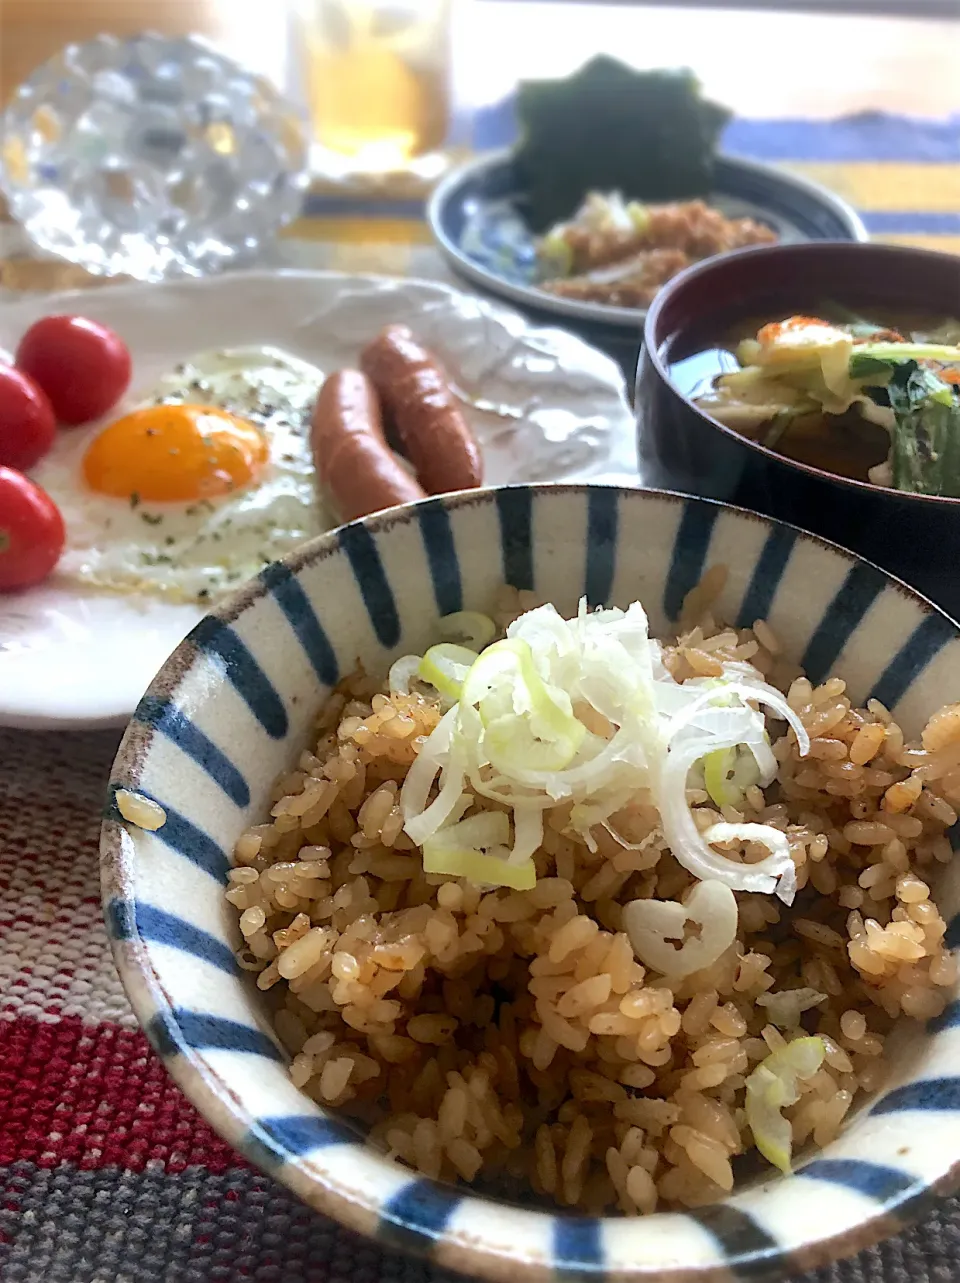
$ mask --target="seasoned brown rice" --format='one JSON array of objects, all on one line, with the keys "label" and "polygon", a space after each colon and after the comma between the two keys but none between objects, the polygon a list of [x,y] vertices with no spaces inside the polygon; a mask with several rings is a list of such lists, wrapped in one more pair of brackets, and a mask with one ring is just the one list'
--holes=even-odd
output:
[{"label": "seasoned brown rice", "polygon": [[[341,684],[320,713],[317,740],[274,788],[271,817],[239,838],[227,898],[239,914],[241,964],[269,996],[278,1035],[291,1054],[291,1079],[311,1097],[367,1123],[373,1144],[429,1176],[480,1183],[505,1193],[535,1194],[592,1213],[700,1205],[727,1194],[734,1182],[733,1159],[755,1147],[743,1110],[746,1076],[801,1029],[825,1037],[826,1059],[788,1112],[796,1144],[825,1145],[837,1134],[857,1095],[882,1084],[884,1040],[897,1016],[927,1019],[941,1013],[958,970],[944,943],[945,924],[930,895],[930,877],[953,854],[945,833],[960,808],[960,706],[947,706],[930,718],[919,743],[908,744],[881,704],[852,708],[843,681],[834,677],[817,687],[782,661],[779,642],[763,620],[750,630],[721,629],[706,613],[724,578],[715,568],[685,604],[682,636],[663,658],[676,679],[716,672],[720,662],[746,658],[785,692],[812,737],[811,754],[801,759],[792,730],[773,743],[780,774],[769,790],[747,789],[745,808],[716,810],[705,792],[689,796],[701,830],[720,820],[769,823],[787,833],[800,889],[793,911],[768,896],[738,892],[739,937],[714,966],[670,986],[638,963],[620,922],[620,903],[647,896],[674,900],[695,882],[668,851],[652,806],[628,806],[615,822],[634,850],[596,829],[596,853],[567,834],[562,810],[549,812],[532,891],[481,890],[465,881],[424,874],[418,851],[403,831],[397,794],[408,767],[440,717],[436,707],[417,695],[384,695],[379,683],[359,673]],[[501,624],[534,603],[513,592],[503,597]]]}]

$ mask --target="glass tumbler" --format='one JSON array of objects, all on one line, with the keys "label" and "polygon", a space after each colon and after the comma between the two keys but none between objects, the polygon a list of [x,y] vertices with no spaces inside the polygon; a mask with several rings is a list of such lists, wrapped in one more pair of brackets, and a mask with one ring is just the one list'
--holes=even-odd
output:
[{"label": "glass tumbler", "polygon": [[422,168],[424,158],[437,154],[447,136],[450,114],[451,0],[299,0],[298,6],[305,90],[322,167],[333,172],[378,174]]}]

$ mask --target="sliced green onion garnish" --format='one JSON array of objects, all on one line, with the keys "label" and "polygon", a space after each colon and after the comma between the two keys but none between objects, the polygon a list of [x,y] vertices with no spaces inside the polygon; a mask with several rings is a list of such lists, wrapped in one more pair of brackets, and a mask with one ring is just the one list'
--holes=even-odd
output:
[{"label": "sliced green onion garnish", "polygon": [[[506,638],[486,646],[479,655],[447,641],[430,650],[416,671],[454,705],[422,746],[400,793],[406,833],[418,847],[429,843],[428,867],[455,876],[471,876],[508,885],[500,867],[468,862],[475,856],[507,861],[530,878],[529,860],[542,842],[544,814],[555,808],[568,808],[564,823],[595,851],[594,829],[607,824],[615,835],[613,817],[643,790],[659,812],[663,837],[677,861],[701,880],[720,882],[731,891],[776,892],[789,904],[797,886],[787,835],[769,824],[722,823],[701,834],[687,801],[690,771],[699,766],[718,805],[737,803],[745,788],[772,781],[777,765],[765,733],[765,711],[789,722],[802,755],[808,750],[808,735],[783,696],[747,664],[724,664],[721,680],[675,683],[649,633],[646,615],[638,601],[626,609],[590,610],[584,600],[574,618],[565,619],[550,605],[531,610],[509,625]],[[502,833],[471,837],[454,822],[467,811],[487,801],[498,804]],[[743,864],[712,848],[711,843],[760,842],[769,849],[768,859]],[[479,644],[489,627],[472,636]]]},{"label": "sliced green onion garnish", "polygon": [[502,677],[515,672],[520,666],[524,653],[530,658],[530,648],[526,643],[513,639],[505,639],[486,648],[475,661],[463,686],[461,697],[465,704],[477,706]]},{"label": "sliced green onion garnish", "polygon": [[518,715],[507,715],[496,718],[486,726],[484,744],[491,763],[496,769],[509,774],[525,771],[561,771],[571,764],[585,733],[585,727],[572,717],[570,731],[547,740],[539,738],[533,734],[525,718]]},{"label": "sliced green onion garnish", "polygon": [[717,806],[736,806],[741,796],[739,790],[731,783],[730,776],[736,764],[736,753],[734,749],[718,749],[706,755],[703,760],[704,780],[706,791]]},{"label": "sliced green onion garnish", "polygon": [[800,1037],[765,1058],[747,1078],[745,1106],[746,1117],[758,1149],[771,1163],[785,1173],[790,1175],[793,1137],[791,1125],[781,1111],[797,1102],[800,1096],[798,1080],[807,1080],[819,1071],[825,1056],[825,1045],[822,1037]]},{"label": "sliced green onion garnish", "polygon": [[549,232],[543,239],[540,246],[540,257],[545,266],[549,268],[554,275],[566,276],[571,273],[573,265],[573,254],[571,246],[566,238],[564,228]]},{"label": "sliced green onion garnish", "polygon": [[532,859],[528,858],[516,865],[508,862],[510,833],[509,819],[504,812],[483,812],[437,832],[423,843],[423,866],[425,872],[465,878],[480,885],[507,886],[519,890],[531,890],[536,882],[536,874]]},{"label": "sliced green onion garnish", "polygon": [[477,885],[503,886],[522,891],[532,890],[536,884],[536,873],[533,861],[529,859],[518,865],[509,863],[504,859],[467,848],[460,849],[443,847],[440,851],[433,849],[433,841],[429,839],[423,848],[423,867],[425,872],[453,877],[462,877]]},{"label": "sliced green onion garnish", "polygon": [[573,716],[569,696],[559,688],[547,686],[537,670],[529,642],[510,638],[488,647],[477,660],[464,684],[461,697],[464,702],[479,705],[483,718],[485,698],[494,684],[513,669],[518,671],[516,684],[524,688],[529,704],[529,716],[535,732],[539,737],[573,738],[579,745],[587,729]]},{"label": "sliced green onion garnish", "polygon": [[443,617],[438,621],[437,632],[443,641],[462,645],[478,653],[494,641],[497,631],[497,625],[490,617],[478,612],[468,611],[460,611]]},{"label": "sliced green onion garnish", "polygon": [[418,675],[450,700],[459,698],[463,684],[477,657],[476,653],[462,646],[451,643],[441,643],[428,649],[419,664]]},{"label": "sliced green onion garnish", "polygon": [[587,733],[585,727],[573,714],[569,698],[563,691],[546,685],[537,670],[530,645],[520,639],[508,639],[486,648],[473,666],[461,692],[461,704],[477,705],[484,728],[484,745],[492,765],[505,774],[515,774],[526,770],[555,771],[565,769],[574,758]]},{"label": "sliced green onion garnish", "polygon": [[650,222],[650,215],[649,208],[641,202],[634,200],[630,200],[626,206],[626,210],[632,224],[636,231],[641,233],[645,232]]}]

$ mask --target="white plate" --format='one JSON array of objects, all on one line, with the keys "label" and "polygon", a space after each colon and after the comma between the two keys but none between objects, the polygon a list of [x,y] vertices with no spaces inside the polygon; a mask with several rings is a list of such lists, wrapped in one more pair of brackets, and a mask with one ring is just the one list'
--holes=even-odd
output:
[{"label": "white plate", "polygon": [[[637,483],[634,420],[626,400],[623,376],[612,360],[559,330],[532,329],[519,315],[432,282],[313,272],[260,272],[157,285],[135,285],[49,295],[0,306],[0,348],[14,349],[22,332],[35,319],[51,313],[80,312],[113,327],[127,341],[134,358],[133,394],[149,386],[162,372],[193,353],[213,347],[267,343],[286,349],[329,372],[356,363],[361,346],[385,324],[404,320],[443,359],[455,384],[467,399],[466,411],[483,449],[487,483],[592,480]],[[0,595],[0,726],[72,729],[116,725],[126,722],[157,668],[202,614],[199,608],[134,597],[84,591],[54,578],[24,593]]]}]

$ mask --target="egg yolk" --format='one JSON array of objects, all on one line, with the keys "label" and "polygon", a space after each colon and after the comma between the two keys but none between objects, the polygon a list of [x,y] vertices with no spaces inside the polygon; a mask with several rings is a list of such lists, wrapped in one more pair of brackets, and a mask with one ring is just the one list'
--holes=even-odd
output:
[{"label": "egg yolk", "polygon": [[192,501],[220,496],[248,486],[262,470],[270,454],[263,433],[252,424],[216,406],[174,404],[150,406],[135,411],[107,426],[88,447],[83,460],[84,478],[91,489],[104,495],[158,502]]}]

